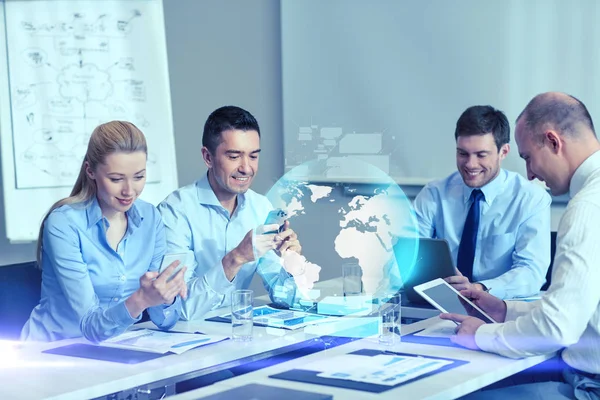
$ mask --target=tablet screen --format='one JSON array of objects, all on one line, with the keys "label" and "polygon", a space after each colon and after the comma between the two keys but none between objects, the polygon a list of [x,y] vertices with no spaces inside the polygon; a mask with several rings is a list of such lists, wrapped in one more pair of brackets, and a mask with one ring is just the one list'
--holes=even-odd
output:
[{"label": "tablet screen", "polygon": [[465,315],[469,315],[480,319],[487,323],[493,323],[494,321],[487,317],[477,310],[465,303],[464,306],[459,297],[451,288],[444,284],[441,284],[436,286],[423,290],[424,293],[447,311],[447,312]]}]

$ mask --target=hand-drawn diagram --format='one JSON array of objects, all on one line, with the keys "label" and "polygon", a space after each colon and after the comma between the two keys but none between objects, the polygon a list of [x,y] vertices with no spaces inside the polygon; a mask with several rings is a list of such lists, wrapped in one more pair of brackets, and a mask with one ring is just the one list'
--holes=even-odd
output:
[{"label": "hand-drawn diagram", "polygon": [[[10,84],[14,155],[17,189],[71,186],[79,172],[89,137],[97,125],[114,119],[131,121],[145,133],[149,148],[147,172],[148,182],[160,182],[160,173],[158,151],[162,139],[172,129],[161,114],[170,110],[168,93],[164,95],[165,81],[166,63],[157,47],[163,45],[155,36],[152,14],[145,12],[149,2],[80,1],[6,2],[6,30]],[[25,7],[35,8],[35,12],[26,12]]]}]

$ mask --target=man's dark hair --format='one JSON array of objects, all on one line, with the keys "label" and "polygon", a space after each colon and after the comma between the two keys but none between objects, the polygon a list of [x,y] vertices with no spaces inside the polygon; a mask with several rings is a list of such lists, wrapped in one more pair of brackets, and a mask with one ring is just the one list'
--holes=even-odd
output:
[{"label": "man's dark hair", "polygon": [[260,129],[257,121],[251,113],[237,106],[224,106],[212,112],[209,116],[204,126],[202,145],[206,147],[212,155],[221,142],[221,133],[228,130],[239,130],[246,131],[255,130],[260,135]]},{"label": "man's dark hair", "polygon": [[592,131],[595,136],[595,131],[592,119],[585,105],[578,99],[571,95],[567,95],[566,99],[563,97],[544,94],[534,97],[528,104],[518,117],[517,122],[524,117],[524,123],[528,131],[533,132],[542,125],[548,124],[558,130],[561,135],[569,136],[573,137],[577,136],[577,125],[582,124]]},{"label": "man's dark hair", "polygon": [[486,106],[473,106],[466,109],[459,118],[456,124],[455,135],[456,140],[461,136],[485,135],[491,132],[498,150],[505,144],[510,143],[510,127],[507,118],[503,112],[488,105]]}]

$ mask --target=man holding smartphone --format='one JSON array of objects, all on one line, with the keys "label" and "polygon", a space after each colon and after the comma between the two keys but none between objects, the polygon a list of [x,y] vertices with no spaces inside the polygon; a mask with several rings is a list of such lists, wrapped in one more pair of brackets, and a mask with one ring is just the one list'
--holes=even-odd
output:
[{"label": "man holding smartphone", "polygon": [[516,139],[520,155],[526,161],[528,178],[544,180],[554,195],[569,194],[570,199],[559,224],[551,285],[541,299],[535,302],[505,302],[487,293],[470,289],[460,293],[473,299],[474,303],[501,324],[486,324],[478,318],[453,314],[442,314],[442,318],[461,323],[452,341],[466,347],[492,352],[509,357],[518,358],[561,351],[559,361],[560,373],[546,376],[546,382],[529,383],[476,393],[468,398],[502,399],[507,398],[557,398],[600,399],[600,292],[597,287],[600,280],[600,253],[598,245],[600,234],[600,147],[589,112],[581,101],[563,93],[545,93],[535,97],[517,119]]},{"label": "man holding smartphone", "polygon": [[202,318],[207,311],[230,304],[231,293],[236,289],[248,289],[255,272],[259,274],[274,303],[288,306],[292,304],[295,294],[294,278],[282,268],[281,260],[273,250],[282,254],[288,251],[301,252],[301,247],[296,234],[286,220],[280,232],[266,233],[280,228],[274,225],[264,225],[272,206],[265,196],[260,195],[250,189],[252,181],[258,170],[260,147],[260,130],[256,119],[247,111],[235,106],[226,106],[213,111],[205,123],[202,142],[202,157],[209,171],[203,178],[170,194],[158,207],[162,215],[166,230],[168,253],[190,252],[194,254],[194,264],[189,266],[186,281],[188,285],[188,297],[183,305],[182,318],[186,320]]}]

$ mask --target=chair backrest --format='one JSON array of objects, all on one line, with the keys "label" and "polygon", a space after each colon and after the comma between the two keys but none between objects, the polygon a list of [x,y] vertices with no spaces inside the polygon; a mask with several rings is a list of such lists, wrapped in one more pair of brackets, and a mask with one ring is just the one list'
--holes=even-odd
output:
[{"label": "chair backrest", "polygon": [[551,277],[554,260],[556,249],[556,242],[557,232],[551,232],[551,259],[549,267],[546,276],[546,283],[542,286],[541,290],[547,290],[550,285],[551,281]]},{"label": "chair backrest", "polygon": [[6,339],[15,340],[19,338],[21,329],[29,317],[33,308],[39,304],[41,293],[41,277],[42,271],[37,268],[36,262],[27,262],[13,265],[0,266],[0,339]]}]

